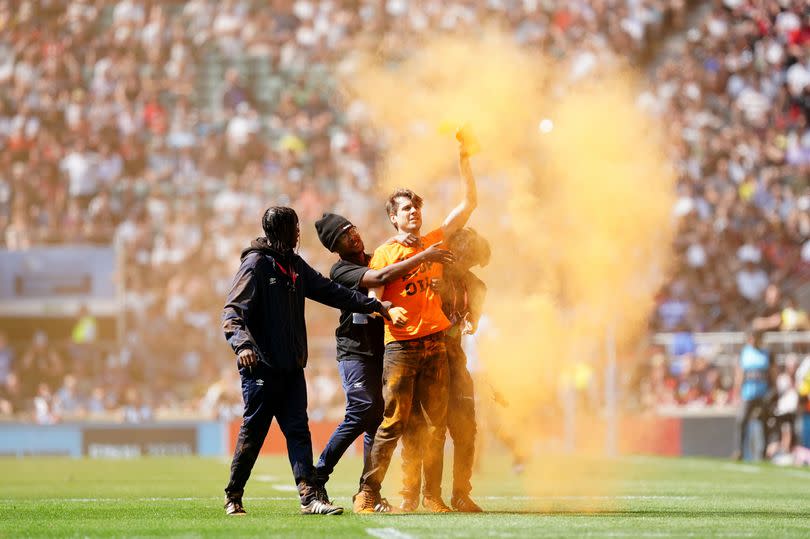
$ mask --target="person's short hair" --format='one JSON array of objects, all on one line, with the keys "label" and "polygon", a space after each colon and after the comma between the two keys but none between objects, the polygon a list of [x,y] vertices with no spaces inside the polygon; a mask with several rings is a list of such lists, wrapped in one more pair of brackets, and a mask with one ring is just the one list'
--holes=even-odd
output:
[{"label": "person's short hair", "polygon": [[397,199],[401,198],[405,198],[412,202],[417,209],[421,208],[423,204],[423,199],[410,189],[398,188],[388,197],[386,204],[386,211],[389,216],[395,215],[399,208],[399,203]]}]

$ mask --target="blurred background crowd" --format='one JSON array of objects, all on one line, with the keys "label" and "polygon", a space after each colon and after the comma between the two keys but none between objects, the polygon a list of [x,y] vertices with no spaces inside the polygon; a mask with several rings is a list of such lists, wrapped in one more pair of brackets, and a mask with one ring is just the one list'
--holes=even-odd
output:
[{"label": "blurred background crowd", "polygon": [[[678,199],[672,211],[679,224],[677,271],[661,292],[650,330],[679,334],[677,354],[664,345],[635,381],[642,404],[734,401],[729,372],[713,364],[712,353],[688,342],[693,331],[741,331],[760,318],[765,330],[810,330],[801,294],[810,278],[810,16],[804,0],[605,0],[558,2],[539,0],[167,0],[41,0],[37,2],[0,0],[0,248],[17,251],[43,245],[88,243],[115,246],[120,255],[116,280],[125,292],[123,328],[117,340],[100,339],[96,317],[85,309],[77,313],[69,336],[43,328],[24,340],[0,333],[0,416],[24,415],[44,424],[72,417],[114,416],[133,422],[191,413],[227,418],[241,412],[241,399],[218,317],[245,239],[257,235],[259,216],[269,202],[294,206],[305,225],[327,210],[345,214],[365,233],[368,248],[384,238],[382,205],[376,189],[375,169],[381,146],[362,102],[343,99],[332,74],[352,73],[358,51],[372,48],[395,58],[429,34],[475,32],[487,21],[508,29],[522,46],[556,56],[573,81],[592,78],[602,67],[629,61],[650,75],[637,103],[670,126],[671,156],[679,174]],[[314,419],[341,417],[343,398],[333,364],[334,312],[315,309],[311,311],[310,413]],[[327,272],[333,258],[305,231],[301,252],[317,269]],[[784,369],[795,369],[809,350],[796,349]],[[662,53],[663,36],[679,37]]]}]

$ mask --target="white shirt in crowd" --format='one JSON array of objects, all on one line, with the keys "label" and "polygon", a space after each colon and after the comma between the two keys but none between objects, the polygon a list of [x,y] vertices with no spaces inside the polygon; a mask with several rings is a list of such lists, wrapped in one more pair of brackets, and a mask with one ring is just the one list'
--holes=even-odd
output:
[{"label": "white shirt in crowd", "polygon": [[788,374],[783,372],[778,375],[776,381],[776,387],[778,398],[775,411],[775,415],[779,416],[796,413],[798,406],[799,395],[794,385],[793,377]]},{"label": "white shirt in crowd", "polygon": [[739,293],[745,298],[752,302],[760,300],[769,283],[768,277],[765,271],[760,268],[748,269],[744,268],[737,273],[736,281]]},{"label": "white shirt in crowd", "polygon": [[61,170],[67,173],[69,182],[69,194],[74,197],[79,196],[91,196],[97,192],[97,179],[90,156],[86,152],[70,151],[63,159],[60,166]]},{"label": "white shirt in crowd", "polygon": [[242,146],[247,143],[250,134],[259,132],[260,128],[260,121],[256,113],[251,109],[247,103],[240,103],[237,109],[237,115],[231,118],[226,129],[226,134],[229,144],[233,148],[237,148]]},{"label": "white shirt in crowd", "polygon": [[761,252],[759,248],[754,245],[750,244],[744,244],[739,248],[737,252],[737,256],[738,260],[745,262],[749,262],[758,263],[761,261]]}]

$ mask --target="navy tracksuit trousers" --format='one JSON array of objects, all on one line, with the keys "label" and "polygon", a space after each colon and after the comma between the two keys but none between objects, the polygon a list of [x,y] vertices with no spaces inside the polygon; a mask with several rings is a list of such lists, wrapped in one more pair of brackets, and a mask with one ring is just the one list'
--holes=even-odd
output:
[{"label": "navy tracksuit trousers", "polygon": [[229,483],[225,490],[227,495],[237,497],[241,496],[274,417],[286,439],[289,458],[296,484],[303,503],[308,503],[313,495],[311,485],[313,468],[312,463],[312,446],[307,413],[307,397],[305,376],[302,368],[291,371],[273,371],[259,362],[252,369],[240,368],[242,391],[245,409],[232,463]]},{"label": "navy tracksuit trousers", "polygon": [[319,484],[325,484],[339,460],[348,448],[360,435],[364,433],[364,464],[363,473],[367,472],[368,459],[373,443],[375,434],[383,415],[382,382],[382,366],[380,362],[347,359],[339,362],[338,367],[347,401],[345,417],[330,438],[316,465],[314,479]]}]

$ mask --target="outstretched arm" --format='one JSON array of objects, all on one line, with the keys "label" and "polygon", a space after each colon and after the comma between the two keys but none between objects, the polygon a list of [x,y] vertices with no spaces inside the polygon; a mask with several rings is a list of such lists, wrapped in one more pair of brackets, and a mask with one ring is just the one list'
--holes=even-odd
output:
[{"label": "outstretched arm", "polygon": [[343,286],[323,276],[304,262],[300,276],[306,284],[305,295],[308,298],[328,306],[356,313],[370,314],[376,312],[387,316],[387,307],[377,300]]},{"label": "outstretched arm", "polygon": [[770,316],[764,317],[758,317],[753,320],[752,324],[753,330],[766,331],[778,330],[782,320],[780,311]]},{"label": "outstretched arm", "polygon": [[[384,290],[384,286],[380,286],[369,290],[368,297],[380,300],[388,309],[387,313],[389,319],[393,324],[395,326],[401,328],[406,326],[408,321],[407,311],[402,307],[394,306],[388,301],[382,301],[382,297]],[[372,314],[372,316],[376,316],[376,314]]]},{"label": "outstretched arm", "polygon": [[[405,260],[393,264],[380,269],[371,269],[366,272],[361,279],[360,285],[365,288],[373,289],[378,287],[382,287],[386,284],[405,275],[418,267],[424,262],[435,262],[443,264],[449,264],[455,261],[453,253],[440,247],[441,241],[430,246],[426,249]],[[378,297],[382,296],[381,292]]]},{"label": "outstretched arm", "polygon": [[444,237],[448,237],[454,232],[465,226],[474,209],[477,207],[477,190],[475,180],[471,168],[469,155],[463,143],[459,152],[459,168],[464,187],[464,200],[448,214],[442,226]]}]

